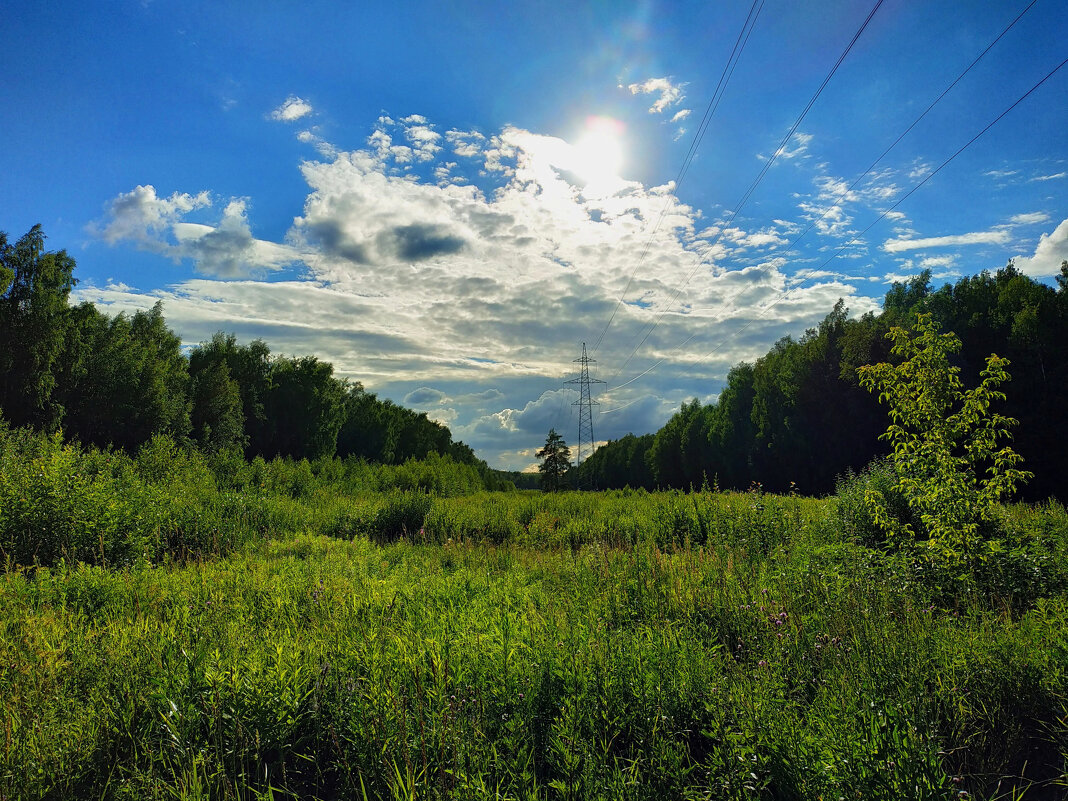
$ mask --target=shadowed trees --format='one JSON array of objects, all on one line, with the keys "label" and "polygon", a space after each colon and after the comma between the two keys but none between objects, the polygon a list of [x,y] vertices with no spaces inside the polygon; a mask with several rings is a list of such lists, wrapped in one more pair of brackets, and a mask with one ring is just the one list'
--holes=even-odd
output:
[{"label": "shadowed trees", "polygon": [[68,306],[75,263],[64,251],[46,253],[40,225],[13,244],[0,232],[0,413],[7,422],[52,430],[61,428],[66,436],[89,444],[135,450],[158,433],[208,452],[244,451],[245,456],[316,458],[340,455],[393,463],[440,454],[477,467],[485,479],[492,480],[488,467],[463,442],[454,442],[448,428],[420,414],[365,392],[360,384],[335,377],[332,365],[313,356],[273,356],[262,340],[240,345],[233,334],[219,333],[184,355],[179,337],[167,327],[160,303],[149,309],[110,317],[90,303]]},{"label": "shadowed trees", "polygon": [[[1027,498],[1065,497],[1060,477],[1068,470],[1068,361],[1059,356],[1068,335],[1068,261],[1053,287],[1024,276],[1010,264],[996,273],[984,272],[932,291],[930,272],[893,285],[885,296],[883,312],[850,319],[841,301],[819,325],[796,340],[786,336],[756,362],[732,367],[716,403],[687,402],[654,436],[645,461],[655,486],[684,488],[700,486],[705,479],[724,488],[744,489],[756,480],[772,491],[787,491],[793,482],[801,491],[816,494],[833,492],[837,475],[860,468],[887,448],[878,438],[885,428],[885,413],[858,384],[857,367],[892,360],[886,334],[892,326],[910,325],[918,312],[929,312],[945,331],[955,331],[964,345],[952,359],[967,381],[975,381],[992,351],[1012,361],[1013,387],[1004,412],[1021,422],[1013,431],[1013,445],[1035,476],[1023,491]],[[624,452],[613,442],[590,458],[602,488],[641,484],[640,472],[623,470]]]},{"label": "shadowed trees", "polygon": [[73,277],[74,261],[65,251],[47,253],[43,250],[45,237],[39,224],[11,245],[6,234],[0,232],[0,380],[0,407],[9,421],[17,425],[33,425],[49,429],[59,426],[64,411],[54,397],[56,363],[62,352],[66,335],[68,295],[76,282]]}]

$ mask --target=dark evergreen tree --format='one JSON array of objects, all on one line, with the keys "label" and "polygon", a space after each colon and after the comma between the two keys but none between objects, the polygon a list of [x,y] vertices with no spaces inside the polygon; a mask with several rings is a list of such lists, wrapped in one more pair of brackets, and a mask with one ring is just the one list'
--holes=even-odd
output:
[{"label": "dark evergreen tree", "polygon": [[551,429],[548,435],[544,447],[535,454],[538,459],[542,460],[538,468],[541,475],[543,491],[558,491],[564,487],[567,474],[571,468],[570,451],[562,436],[557,433],[555,429]]}]

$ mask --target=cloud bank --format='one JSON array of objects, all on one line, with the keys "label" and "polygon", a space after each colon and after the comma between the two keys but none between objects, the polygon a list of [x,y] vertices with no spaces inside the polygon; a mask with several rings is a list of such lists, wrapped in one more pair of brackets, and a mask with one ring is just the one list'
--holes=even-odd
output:
[{"label": "cloud bank", "polygon": [[[855,275],[810,271],[802,288],[783,271],[788,260],[778,253],[798,227],[784,220],[748,230],[739,219],[727,225],[680,201],[672,185],[648,186],[617,176],[591,183],[582,178],[580,149],[565,140],[510,126],[495,132],[444,130],[419,114],[380,117],[361,146],[345,150],[306,130],[296,136],[314,151],[299,167],[308,192],[283,241],[271,242],[253,235],[248,198],[218,199],[209,192],[161,194],[149,183],[114,198],[90,230],[109,245],[127,244],[194,267],[204,278],[177,278],[171,286],[146,293],[122,285],[78,288],[78,296],[119,312],[164,300],[168,320],[189,344],[208,339],[217,329],[265,339],[277,353],[314,353],[334,363],[339,373],[441,420],[497,467],[524,467],[550,427],[569,429],[574,393],[561,388],[584,341],[591,345],[611,317],[612,323],[597,354],[599,376],[609,381],[596,427],[598,440],[654,430],[687,398],[713,396],[731,364],[763,354],[771,341],[816,324],[842,296],[857,314],[877,307],[874,300],[858,295]],[[653,83],[665,107],[682,96],[676,87]],[[277,113],[295,115],[299,106],[284,104]]]}]

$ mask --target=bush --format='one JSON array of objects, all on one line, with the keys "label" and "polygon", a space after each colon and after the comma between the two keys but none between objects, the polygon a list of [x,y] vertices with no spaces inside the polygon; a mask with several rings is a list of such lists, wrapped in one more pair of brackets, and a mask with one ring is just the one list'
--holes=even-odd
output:
[{"label": "bush", "polygon": [[851,539],[870,547],[881,546],[887,543],[887,532],[878,525],[866,500],[869,492],[877,492],[884,498],[889,514],[897,520],[914,526],[918,524],[909,507],[907,499],[896,487],[896,473],[892,463],[886,459],[875,459],[859,473],[849,472],[837,480],[835,498],[835,516],[844,534]]},{"label": "bush", "polygon": [[428,495],[420,492],[394,491],[387,495],[384,503],[375,516],[371,536],[373,540],[380,543],[396,541],[402,537],[413,538],[420,536],[427,516],[431,509],[432,501]]},{"label": "bush", "polygon": [[953,333],[942,333],[930,314],[919,314],[913,332],[894,326],[886,336],[894,341],[891,352],[904,359],[899,365],[884,363],[859,367],[860,384],[889,405],[890,426],[882,437],[893,445],[892,461],[896,477],[894,489],[904,495],[921,528],[894,515],[889,499],[875,488],[868,488],[866,500],[876,524],[895,542],[903,547],[924,539],[929,559],[946,564],[963,575],[998,548],[999,502],[1012,494],[1016,486],[1033,475],[1016,467],[1023,460],[1009,447],[1000,445],[1017,421],[991,411],[992,401],[1005,401],[1005,394],[997,388],[1009,380],[1008,361],[993,354],[987,359],[978,387],[965,391],[957,367],[950,365],[949,356],[960,350],[961,342]]}]

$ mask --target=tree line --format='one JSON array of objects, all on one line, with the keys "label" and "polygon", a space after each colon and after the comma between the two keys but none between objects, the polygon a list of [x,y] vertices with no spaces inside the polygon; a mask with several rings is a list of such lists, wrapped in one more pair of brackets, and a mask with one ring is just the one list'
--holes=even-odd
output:
[{"label": "tree line", "polygon": [[834,491],[838,477],[860,470],[888,449],[878,438],[887,428],[887,410],[859,384],[857,369],[863,365],[894,361],[886,334],[893,326],[910,327],[920,313],[929,313],[944,331],[954,332],[964,344],[954,361],[969,384],[975,383],[991,352],[1008,359],[1011,377],[1000,412],[1020,422],[1013,430],[1013,449],[1023,455],[1025,468],[1036,474],[1021,494],[1028,499],[1066,498],[1062,477],[1068,474],[1068,361],[1063,358],[1064,343],[1068,341],[1068,261],[1062,267],[1054,288],[1020,273],[1011,263],[993,273],[987,271],[932,290],[930,270],[891,287],[884,299],[882,312],[851,319],[841,300],[819,325],[797,339],[786,336],[755,362],[738,364],[729,371],[725,385],[715,403],[687,402],[656,434],[630,435],[602,446],[579,468],[587,484],[597,487],[699,487],[705,484],[744,490],[756,482],[769,491],[822,494]]},{"label": "tree line", "polygon": [[361,384],[337,377],[331,364],[315,357],[274,355],[261,339],[240,345],[233,334],[220,333],[184,354],[178,336],[167,327],[160,302],[147,311],[109,316],[87,301],[73,306],[67,302],[74,284],[75,261],[64,251],[46,252],[40,224],[13,243],[0,231],[0,413],[9,424],[53,431],[86,444],[133,451],[160,433],[208,452],[239,451],[246,457],[309,459],[350,456],[392,465],[437,453],[476,467],[492,483],[491,472],[466,444],[453,440],[448,427],[364,390]]}]

